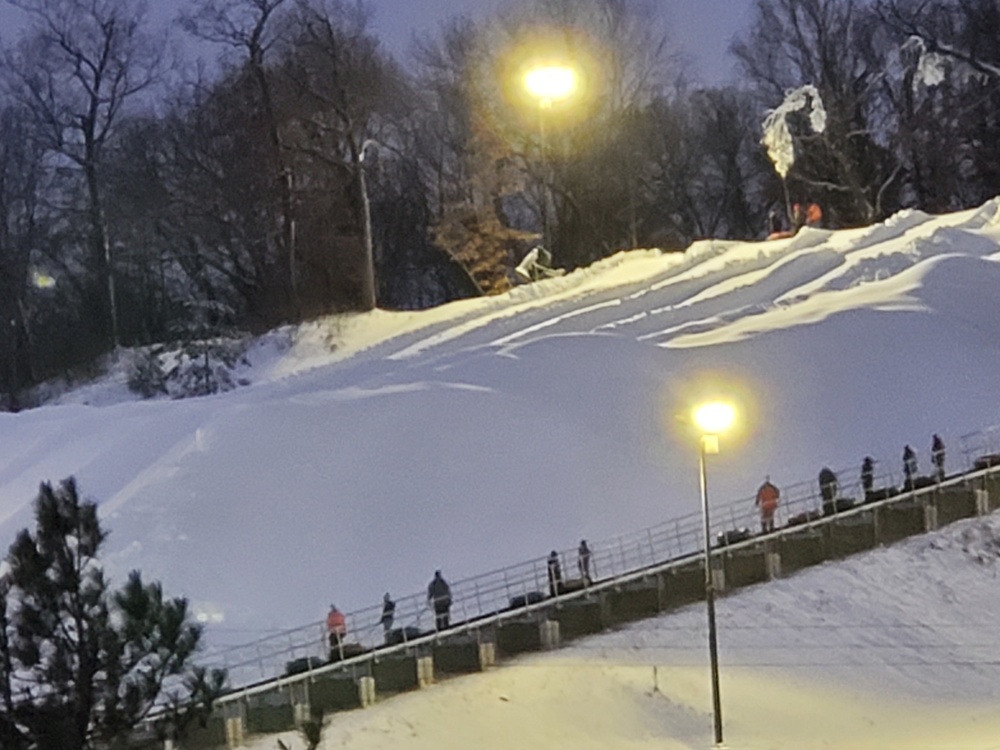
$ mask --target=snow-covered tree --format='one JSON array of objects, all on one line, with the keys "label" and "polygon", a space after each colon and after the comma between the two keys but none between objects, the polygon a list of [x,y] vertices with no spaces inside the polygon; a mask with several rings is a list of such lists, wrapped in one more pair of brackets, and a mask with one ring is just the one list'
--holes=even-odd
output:
[{"label": "snow-covered tree", "polygon": [[95,747],[124,747],[128,734],[158,706],[166,706],[164,734],[176,737],[186,723],[198,717],[221,691],[226,674],[194,667],[192,660],[200,645],[201,627],[192,621],[185,598],[166,599],[158,583],[145,584],[136,570],[119,590],[112,591],[97,558],[107,535],[98,521],[96,504],[80,499],[72,477],[56,487],[43,483],[35,505],[36,531],[23,530],[11,545],[0,580],[0,746],[6,750],[82,750]]},{"label": "snow-covered tree", "polygon": [[777,126],[784,119],[790,126],[790,136],[796,140],[794,153],[788,150],[788,135],[780,127],[771,134],[776,153],[781,155],[780,168],[788,167],[787,186],[795,201],[813,200],[821,203],[830,224],[842,226],[868,223],[885,214],[887,204],[893,204],[899,168],[886,141],[886,129],[876,99],[886,68],[882,31],[863,0],[756,0],[751,30],[731,48],[764,105],[787,99],[787,91],[797,91],[805,98],[804,86],[811,85],[822,99],[825,125],[820,133],[811,128],[808,122],[800,123],[801,111],[774,116]]},{"label": "snow-covered tree", "polygon": [[826,127],[826,114],[820,94],[814,85],[806,85],[788,92],[780,106],[768,112],[763,123],[763,136],[762,141],[779,175],[784,181],[795,160],[795,140],[789,124],[789,115],[800,112],[808,113],[808,122],[813,133],[823,133]]}]

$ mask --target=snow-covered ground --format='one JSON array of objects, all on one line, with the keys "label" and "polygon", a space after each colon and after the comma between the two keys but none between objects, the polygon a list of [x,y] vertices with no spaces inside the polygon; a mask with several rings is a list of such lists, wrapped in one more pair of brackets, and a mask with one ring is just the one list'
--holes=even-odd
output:
[{"label": "snow-covered ground", "polygon": [[[14,415],[0,413],[0,545],[29,523],[38,482],[75,475],[84,493],[99,502],[110,536],[106,561],[117,581],[134,566],[190,600],[208,626],[209,642],[243,641],[321,619],[332,600],[344,611],[377,605],[383,592],[417,593],[437,568],[456,579],[532,558],[639,529],[698,510],[697,441],[678,416],[703,395],[721,389],[741,399],[741,431],[724,439],[709,476],[713,505],[751,497],[766,473],[779,486],[810,479],[826,464],[853,478],[866,453],[897,474],[903,444],[913,444],[927,470],[930,435],[940,433],[949,446],[949,468],[959,467],[959,436],[1000,422],[1000,200],[977,209],[938,217],[907,211],[873,227],[834,232],[806,229],[795,238],[762,243],[700,242],[680,256],[648,251],[624,253],[568,276],[420,313],[378,313],[316,323],[265,337],[251,353],[250,386],[218,397],[137,403],[114,379],[72,392],[53,405]],[[996,706],[1000,639],[988,625],[996,621],[996,522],[978,522],[730,596],[719,607],[726,733],[732,747],[1000,747]],[[711,742],[702,610],[696,607],[479,677],[458,680],[335,720],[328,746],[485,747],[701,747]]]}]

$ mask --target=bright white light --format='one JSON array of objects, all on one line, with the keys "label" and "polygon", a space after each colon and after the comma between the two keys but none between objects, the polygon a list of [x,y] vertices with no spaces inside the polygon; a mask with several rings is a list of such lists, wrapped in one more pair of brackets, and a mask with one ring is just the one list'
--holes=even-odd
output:
[{"label": "bright white light", "polygon": [[693,420],[696,426],[705,434],[718,435],[727,431],[735,423],[735,409],[731,404],[724,402],[710,402],[699,406],[694,409]]},{"label": "bright white light", "polygon": [[543,106],[548,106],[554,101],[565,99],[573,94],[577,85],[577,75],[575,70],[568,66],[553,65],[535,68],[527,72],[524,78],[524,84],[529,93],[538,98]]}]

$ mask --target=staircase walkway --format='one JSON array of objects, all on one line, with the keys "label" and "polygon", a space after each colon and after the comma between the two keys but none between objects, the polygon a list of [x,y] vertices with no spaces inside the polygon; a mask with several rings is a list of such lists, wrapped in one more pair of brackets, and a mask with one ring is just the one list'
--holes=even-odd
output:
[{"label": "staircase walkway", "polygon": [[[348,640],[330,652],[324,624],[315,623],[227,651],[221,663],[242,686],[222,697],[210,724],[183,744],[183,748],[239,747],[247,735],[287,731],[317,713],[368,706],[379,697],[426,686],[442,675],[482,671],[506,656],[558,647],[560,642],[705,599],[703,521],[700,512],[658,526],[592,546],[591,579],[565,578],[552,595],[545,557],[453,583],[452,627],[437,632],[422,593],[397,600],[395,640],[387,646],[379,606],[347,614]],[[837,559],[936,529],[960,519],[988,514],[1000,507],[1000,426],[961,437],[966,470],[937,482],[927,478],[915,483],[919,488],[896,493],[892,475],[877,477],[876,486],[885,490],[864,495],[856,483],[842,487],[837,503],[823,506],[815,482],[783,487],[774,533],[741,536],[757,525],[752,498],[713,508],[713,583],[719,595],[832,559]],[[562,570],[576,569],[575,550],[561,553]]]}]

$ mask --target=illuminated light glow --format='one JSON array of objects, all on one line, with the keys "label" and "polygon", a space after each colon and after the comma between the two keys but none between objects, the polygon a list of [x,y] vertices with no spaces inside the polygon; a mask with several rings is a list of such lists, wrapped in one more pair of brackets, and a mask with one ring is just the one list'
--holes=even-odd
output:
[{"label": "illuminated light glow", "polygon": [[553,102],[569,98],[577,89],[577,73],[572,67],[561,65],[552,65],[535,68],[527,72],[524,77],[524,84],[527,91],[538,99],[543,107],[550,106]]},{"label": "illuminated light glow", "polygon": [[32,271],[32,284],[39,289],[52,289],[56,284],[56,280],[52,276],[36,270]]},{"label": "illuminated light glow", "polygon": [[695,424],[704,434],[717,435],[724,433],[732,427],[735,422],[735,409],[732,404],[716,401],[700,405],[693,411],[693,420]]},{"label": "illuminated light glow", "polygon": [[197,612],[196,613],[194,619],[201,624],[219,624],[225,622],[225,616],[221,611],[211,610],[202,610]]}]

